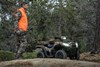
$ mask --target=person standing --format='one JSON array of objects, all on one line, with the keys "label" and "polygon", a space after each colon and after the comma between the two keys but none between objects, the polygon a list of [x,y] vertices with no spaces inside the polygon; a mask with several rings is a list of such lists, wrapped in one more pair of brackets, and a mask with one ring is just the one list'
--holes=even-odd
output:
[{"label": "person standing", "polygon": [[17,32],[16,30],[17,39],[16,52],[16,58],[19,58],[23,52],[24,52],[27,45],[26,33],[28,28],[28,20],[27,15],[28,3],[26,2],[24,2],[20,5],[22,6],[13,13],[13,14],[15,17],[16,20],[17,18]]}]

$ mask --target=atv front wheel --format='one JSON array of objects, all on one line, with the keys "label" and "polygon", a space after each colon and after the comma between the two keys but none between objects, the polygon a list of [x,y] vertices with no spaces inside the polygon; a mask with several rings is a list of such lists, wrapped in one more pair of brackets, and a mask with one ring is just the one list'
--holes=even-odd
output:
[{"label": "atv front wheel", "polygon": [[81,59],[80,58],[80,54],[78,49],[75,56],[76,61],[77,60]]}]

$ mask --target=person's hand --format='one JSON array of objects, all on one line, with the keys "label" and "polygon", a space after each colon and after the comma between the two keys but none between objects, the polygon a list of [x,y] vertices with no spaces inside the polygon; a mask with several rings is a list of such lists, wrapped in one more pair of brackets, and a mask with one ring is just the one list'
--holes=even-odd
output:
[{"label": "person's hand", "polygon": [[16,33],[18,34],[20,34],[24,31],[21,30],[17,30]]}]

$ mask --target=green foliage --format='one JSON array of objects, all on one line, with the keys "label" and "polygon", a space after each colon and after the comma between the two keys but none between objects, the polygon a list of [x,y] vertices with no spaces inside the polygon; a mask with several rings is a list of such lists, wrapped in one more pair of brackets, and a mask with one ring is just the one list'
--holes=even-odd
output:
[{"label": "green foliage", "polygon": [[36,58],[36,54],[37,55],[35,51],[31,52],[26,52],[22,54],[22,58],[25,59],[31,59]]},{"label": "green foliage", "polygon": [[0,50],[0,61],[4,61],[13,60],[15,57],[14,53],[9,51],[4,51]]},{"label": "green foliage", "polygon": [[81,53],[86,52],[86,47],[87,49],[86,42],[82,40],[80,40],[79,44],[79,48]]}]

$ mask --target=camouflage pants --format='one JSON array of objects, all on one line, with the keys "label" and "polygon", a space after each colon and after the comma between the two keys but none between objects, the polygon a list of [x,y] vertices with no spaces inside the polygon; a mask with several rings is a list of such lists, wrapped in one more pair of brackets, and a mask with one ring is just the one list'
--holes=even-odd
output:
[{"label": "camouflage pants", "polygon": [[25,51],[27,44],[26,34],[23,32],[19,33],[21,34],[17,34],[17,39],[16,52],[16,58],[19,58],[24,51]]}]

